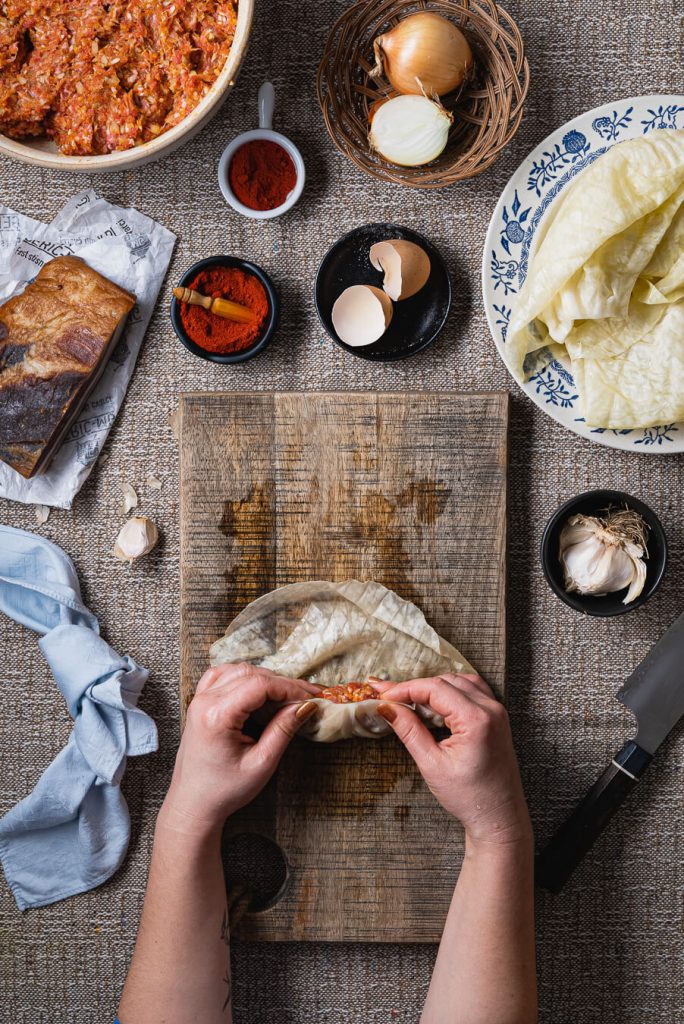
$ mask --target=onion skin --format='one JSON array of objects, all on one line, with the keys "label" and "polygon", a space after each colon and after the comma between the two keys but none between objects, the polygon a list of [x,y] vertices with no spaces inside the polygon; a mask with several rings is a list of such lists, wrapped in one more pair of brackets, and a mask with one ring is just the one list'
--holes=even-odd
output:
[{"label": "onion skin", "polygon": [[375,38],[373,43],[376,65],[370,75],[375,78],[384,75],[394,89],[403,94],[424,94],[428,96],[442,96],[457,89],[472,73],[474,63],[472,51],[466,37],[453,22],[434,12],[424,11],[405,18],[389,31]]}]

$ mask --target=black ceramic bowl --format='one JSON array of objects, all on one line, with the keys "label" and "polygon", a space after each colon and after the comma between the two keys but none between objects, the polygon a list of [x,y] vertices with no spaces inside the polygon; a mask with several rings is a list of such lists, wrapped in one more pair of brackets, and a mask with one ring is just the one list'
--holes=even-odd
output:
[{"label": "black ceramic bowl", "polygon": [[224,355],[207,351],[193,341],[188,335],[181,321],[179,302],[173,297],[171,301],[170,312],[172,325],[177,336],[183,345],[194,355],[209,361],[224,364],[236,364],[252,358],[264,350],[270,342],[277,328],[280,310],[280,301],[272,281],[266,273],[258,266],[241,258],[224,255],[218,255],[196,262],[183,274],[178,283],[179,287],[187,286],[197,273],[207,268],[218,266],[231,268],[236,267],[254,275],[263,285],[266,291],[269,304],[269,312],[261,335],[250,348],[230,354]]},{"label": "black ceramic bowl", "polygon": [[[667,562],[667,540],[662,525],[655,514],[646,504],[624,492],[599,489],[582,493],[563,504],[548,522],[543,535],[541,545],[541,561],[547,581],[558,597],[568,605],[578,611],[595,616],[607,617],[625,613],[643,605],[659,586],[665,571]],[[646,582],[641,594],[633,601],[626,605],[622,603],[626,593],[624,590],[600,597],[567,592],[564,586],[562,566],[559,557],[559,543],[561,530],[570,517],[577,514],[602,516],[608,508],[617,509],[626,507],[640,514],[649,527],[647,546],[648,553]]]},{"label": "black ceramic bowl", "polygon": [[[389,223],[374,223],[357,228],[340,238],[328,251],[320,264],[315,283],[315,304],[323,326],[334,341],[351,354],[368,360],[391,361],[402,359],[415,354],[434,342],[444,326],[451,305],[451,286],[447,268],[441,255],[427,239],[412,230]],[[420,291],[410,298],[394,303],[392,321],[382,337],[372,344],[364,346],[351,346],[339,339],[332,322],[332,308],[339,295],[349,286],[363,284],[373,285],[381,288],[384,275],[372,266],[369,256],[370,247],[380,240],[402,239],[413,242],[423,248],[430,258],[431,272],[427,282]]]}]

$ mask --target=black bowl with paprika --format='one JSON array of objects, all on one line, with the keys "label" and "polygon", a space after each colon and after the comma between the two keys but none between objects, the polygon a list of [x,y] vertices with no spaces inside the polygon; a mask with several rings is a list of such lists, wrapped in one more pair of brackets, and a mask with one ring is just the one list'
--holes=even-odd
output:
[{"label": "black bowl with paprika", "polygon": [[181,343],[194,355],[215,363],[234,364],[252,358],[264,350],[271,340],[278,324],[280,304],[273,282],[260,267],[243,259],[226,255],[217,255],[197,262],[182,275],[178,285],[211,300],[228,300],[223,306],[235,303],[245,311],[250,310],[253,315],[247,320],[234,320],[196,304],[172,298],[170,310],[172,325]]}]

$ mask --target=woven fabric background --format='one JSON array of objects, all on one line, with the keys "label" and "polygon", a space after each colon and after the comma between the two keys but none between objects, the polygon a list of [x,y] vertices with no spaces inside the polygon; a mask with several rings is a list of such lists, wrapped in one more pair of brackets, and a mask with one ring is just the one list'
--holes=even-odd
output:
[{"label": "woven fabric background", "polygon": [[[513,168],[550,130],[596,104],[644,93],[681,91],[684,18],[679,0],[532,0],[506,0],[525,37],[533,81],[521,130],[493,169],[471,182],[429,194],[385,186],[363,175],[333,149],[324,131],[314,92],[315,67],[328,29],[344,3],[259,0],[251,47],[236,88],[220,114],[198,138],[161,163],[113,176],[82,178],[0,162],[1,200],[37,218],[50,219],[74,191],[90,183],[115,202],[134,205],[177,232],[179,239],[170,275],[149,330],[127,398],[101,459],[70,512],[56,512],[39,528],[32,509],[0,502],[1,521],[40,532],[63,547],[76,562],[86,602],[99,617],[107,640],[153,670],[142,703],[160,724],[160,753],[130,762],[124,783],[134,825],[125,867],[103,888],[60,904],[21,915],[0,877],[0,1021],[4,1024],[105,1024],[114,1018],[141,911],[155,816],[168,782],[178,741],[178,452],[167,418],[183,389],[511,389],[509,616],[510,713],[539,843],[543,842],[630,732],[630,717],[613,698],[623,678],[681,610],[684,543],[684,458],[615,452],[566,433],[516,390],[497,355],[484,321],[479,280],[484,233],[495,203]],[[541,1015],[544,1024],[671,1024],[684,1018],[682,915],[684,736],[667,742],[630,804],[605,834],[563,894],[538,896],[538,932]],[[447,328],[436,345],[406,363],[377,365],[349,356],[323,335],[312,302],[313,277],[323,253],[341,233],[370,220],[392,220],[423,232],[446,254],[456,296]],[[287,945],[275,947],[234,943],[235,1021],[240,1024],[416,1024],[433,965],[433,947]],[[544,583],[537,552],[544,522],[563,499],[588,487],[622,487],[647,500],[661,516],[671,543],[671,565],[660,591],[642,610],[614,620],[582,619],[558,601]],[[251,257],[273,275],[282,295],[284,317],[275,342],[266,355],[233,370],[195,360],[176,341],[166,314],[171,285],[192,261],[221,251]],[[70,720],[31,633],[1,622],[0,811],[26,794],[68,737]],[[309,174],[304,198],[289,216],[264,224],[241,219],[224,204],[216,183],[216,161],[230,137],[255,123],[257,86],[267,77],[277,86],[277,123],[303,149]],[[142,511],[160,523],[164,540],[152,558],[130,570],[108,555],[119,526],[119,484],[125,480],[138,485]],[[145,487],[149,472],[163,480],[161,493]]]}]

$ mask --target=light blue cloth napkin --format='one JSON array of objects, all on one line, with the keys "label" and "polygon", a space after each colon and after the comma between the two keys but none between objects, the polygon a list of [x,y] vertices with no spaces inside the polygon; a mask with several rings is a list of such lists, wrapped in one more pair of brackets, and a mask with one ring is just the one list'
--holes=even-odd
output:
[{"label": "light blue cloth napkin", "polygon": [[157,730],[151,718],[135,706],[149,673],[128,657],[120,657],[99,635],[98,621],[82,602],[74,565],[61,549],[37,535],[0,525],[0,610],[42,635],[39,643],[75,723],[67,745],[40,778],[33,792],[0,819],[0,858],[9,885],[20,909],[45,905],[92,888],[107,880],[122,863],[129,842],[130,824],[127,806],[119,787],[128,756],[148,753],[158,749]]}]

